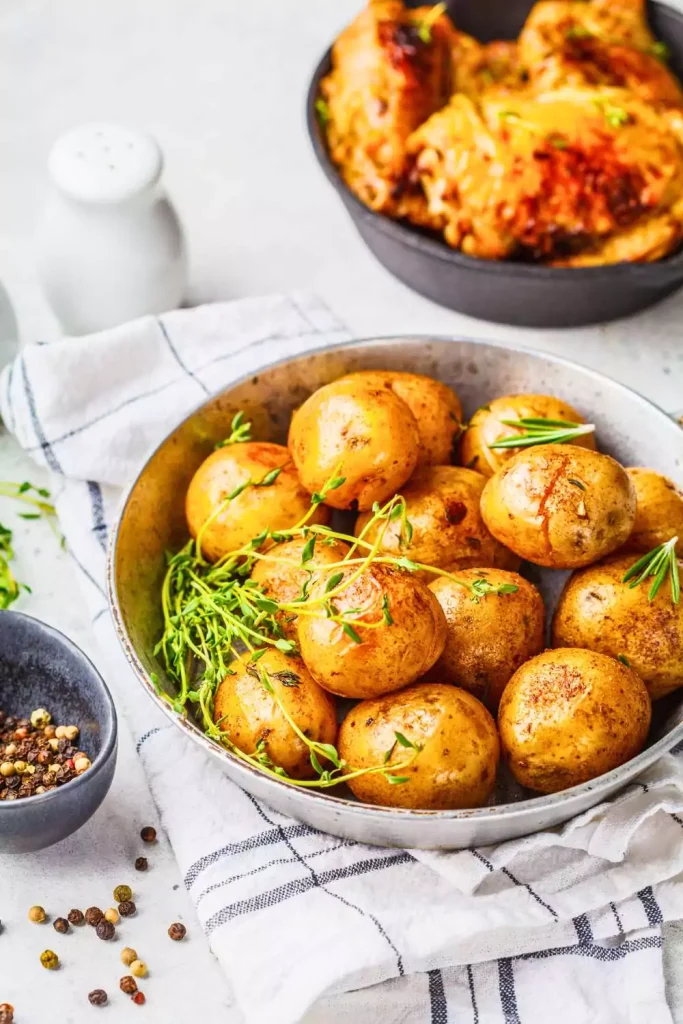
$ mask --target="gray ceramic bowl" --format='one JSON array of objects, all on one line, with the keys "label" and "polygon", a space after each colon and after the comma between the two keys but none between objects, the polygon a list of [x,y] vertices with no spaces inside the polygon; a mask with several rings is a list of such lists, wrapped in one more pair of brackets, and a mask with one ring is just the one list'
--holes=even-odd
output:
[{"label": "gray ceramic bowl", "polygon": [[109,790],[115,769],[117,749],[117,724],[115,707],[104,681],[88,658],[60,632],[26,615],[11,611],[1,611],[0,616],[0,708],[16,717],[27,717],[34,708],[46,707],[51,713],[56,724],[78,724],[81,730],[79,745],[92,761],[92,767],[81,776],[58,789],[45,794],[10,802],[0,801],[0,853],[20,853],[38,850],[62,840],[80,828],[94,813]]}]

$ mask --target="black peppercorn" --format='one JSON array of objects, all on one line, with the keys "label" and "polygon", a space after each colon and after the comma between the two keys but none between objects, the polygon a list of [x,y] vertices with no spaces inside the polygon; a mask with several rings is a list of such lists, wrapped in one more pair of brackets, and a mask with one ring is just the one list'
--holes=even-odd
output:
[{"label": "black peppercorn", "polygon": [[61,917],[57,917],[53,923],[53,926],[56,931],[62,934],[68,933],[69,929],[69,923],[66,918]]},{"label": "black peppercorn", "polygon": [[157,834],[155,829],[151,826],[146,826],[141,830],[140,835],[142,840],[146,843],[153,843],[156,839]]},{"label": "black peppercorn", "polygon": [[135,869],[139,871],[146,871],[148,867],[148,860],[144,857],[138,857],[135,861]]},{"label": "black peppercorn", "polygon": [[182,923],[176,922],[171,925],[168,930],[168,934],[171,939],[175,941],[180,941],[186,936],[186,927]]},{"label": "black peppercorn", "polygon": [[104,1006],[108,1000],[107,993],[101,989],[95,989],[89,993],[88,998],[90,1003],[95,1006]]},{"label": "black peppercorn", "polygon": [[95,927],[99,924],[103,917],[103,913],[98,907],[89,907],[85,913],[85,919],[88,924]]},{"label": "black peppercorn", "polygon": [[133,916],[136,912],[136,906],[134,902],[129,900],[119,903],[118,907],[119,915],[126,917]]},{"label": "black peppercorn", "polygon": [[96,932],[99,938],[106,941],[114,938],[115,934],[115,927],[111,922],[103,918],[96,926]]},{"label": "black peppercorn", "polygon": [[78,926],[82,925],[85,921],[85,917],[82,911],[78,909],[72,909],[68,915],[68,921],[73,925]]},{"label": "black peppercorn", "polygon": [[120,988],[126,995],[133,995],[137,990],[137,984],[135,980],[132,976],[125,976],[120,979]]}]

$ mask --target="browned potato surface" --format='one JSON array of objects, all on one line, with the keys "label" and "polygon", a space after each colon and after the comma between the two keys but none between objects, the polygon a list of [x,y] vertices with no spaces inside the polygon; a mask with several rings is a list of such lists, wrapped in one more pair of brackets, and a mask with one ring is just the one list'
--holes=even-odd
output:
[{"label": "browned potato surface", "polygon": [[313,778],[317,774],[311,765],[308,747],[296,734],[286,719],[273,694],[269,693],[262,684],[260,674],[266,672],[271,685],[292,719],[310,739],[334,745],[337,729],[335,700],[313,680],[301,659],[289,656],[270,647],[257,663],[249,663],[249,653],[230,663],[235,675],[227,675],[219,686],[214,699],[214,720],[227,735],[230,741],[244,753],[254,754],[260,740],[274,764],[283,768],[293,779]]},{"label": "browned potato surface", "polygon": [[405,402],[385,386],[347,377],[327,385],[312,394],[295,413],[291,422],[288,443],[304,486],[312,493],[321,491],[331,477],[344,477],[346,482],[326,496],[327,504],[339,509],[370,509],[375,501],[383,502],[397,491],[411,475],[417,463],[419,452],[419,433],[415,418]]},{"label": "browned potato surface", "polygon": [[462,408],[458,397],[448,386],[437,380],[423,375],[404,372],[378,370],[374,371],[361,371],[345,376],[344,380],[360,380],[388,388],[406,403],[416,420],[419,434],[419,449],[418,465],[444,465],[453,462],[453,449],[461,433]]},{"label": "browned potato surface", "polygon": [[[493,443],[524,432],[524,428],[518,428],[505,424],[503,420],[519,420],[525,418],[541,418],[566,421],[581,424],[586,422],[574,407],[553,396],[534,394],[519,394],[499,397],[476,410],[461,441],[460,462],[486,476],[490,476],[522,449],[497,449],[488,447]],[[596,446],[594,432],[576,439],[573,444],[594,450]]]},{"label": "browned potato surface", "polygon": [[[250,577],[261,585],[267,597],[280,603],[293,603],[301,593],[304,583],[312,578],[310,574],[320,567],[330,565],[342,561],[349,549],[346,544],[332,538],[325,540],[322,536],[317,539],[312,558],[302,566],[302,559],[304,548],[308,542],[308,537],[298,537],[277,545],[264,552],[265,557],[256,561]],[[282,611],[277,613],[277,618],[286,636],[293,639],[296,635],[297,615],[292,611]]]},{"label": "browned potato surface", "polygon": [[[653,700],[662,697],[683,685],[683,604],[673,605],[668,579],[664,581],[653,601],[647,597],[653,580],[647,580],[633,588],[622,581],[625,574],[638,558],[638,553],[627,555],[620,554],[575,573],[569,578],[556,608],[552,628],[552,645],[587,648],[614,657],[623,657],[644,681]],[[679,561],[680,574],[683,578],[683,561]]]},{"label": "browned potato surface", "polygon": [[635,525],[626,545],[629,550],[639,551],[644,553],[676,536],[679,538],[675,548],[679,557],[683,557],[683,491],[672,480],[655,470],[644,468],[627,468],[627,472],[635,488],[637,501]]},{"label": "browned potato surface", "polygon": [[449,578],[441,577],[429,585],[445,613],[447,625],[447,639],[443,653],[429,674],[430,678],[465,688],[495,712],[504,688],[512,675],[523,663],[540,652],[544,645],[544,605],[540,594],[534,586],[518,574],[494,569],[467,569],[456,571],[457,578],[470,585],[481,579],[493,587],[507,586],[518,588],[512,593],[489,593],[476,599],[472,592]]},{"label": "browned potato surface", "polygon": [[638,754],[645,743],[651,719],[651,705],[644,683],[634,671],[616,660],[595,652],[570,647],[541,653],[519,668],[505,688],[499,708],[498,723],[503,753],[515,778],[523,785],[542,793],[552,793],[583,783],[615,768]]},{"label": "browned potato surface", "polygon": [[[413,561],[448,570],[474,566],[489,566],[515,570],[519,567],[519,559],[497,541],[484,523],[480,509],[480,500],[485,480],[480,474],[462,467],[446,466],[430,466],[421,468],[400,491],[406,502],[407,517],[412,527],[412,538],[401,543],[402,523],[400,517],[388,523],[382,539],[381,553],[393,556],[405,556]],[[354,533],[359,536],[373,516],[371,512],[358,516]],[[380,521],[363,536],[369,542],[373,544],[385,522]],[[422,577],[430,582],[434,574],[422,573]]]},{"label": "browned potato surface", "polygon": [[[206,521],[211,520],[202,532],[201,548],[206,558],[213,561],[249,542],[266,528],[281,530],[294,526],[310,508],[310,495],[302,485],[287,448],[276,444],[252,441],[230,445],[214,451],[200,466],[192,479],[186,495],[186,515],[191,535],[196,538]],[[257,484],[278,467],[281,471],[273,483],[267,486],[248,486],[232,500],[226,500],[237,488],[248,483]],[[313,523],[327,523],[330,510],[318,505],[309,521]]]},{"label": "browned potato surface", "polygon": [[[343,624],[325,616],[323,609],[327,583],[333,571],[321,572],[320,580],[310,591],[310,600],[299,614],[298,631],[301,654],[311,674],[323,687],[333,693],[350,698],[367,698],[391,692],[414,682],[432,666],[443,650],[446,637],[446,622],[439,603],[427,586],[410,574],[386,565],[373,563],[339,592],[331,591],[331,600],[339,615],[359,608],[345,620],[361,641],[343,631]],[[357,567],[344,570],[340,587],[354,575]]]},{"label": "browned potato surface", "polygon": [[[448,685],[421,683],[391,695],[361,702],[352,709],[341,724],[338,740],[339,753],[353,769],[383,764],[387,751],[392,751],[387,764],[395,767],[392,774],[409,780],[393,785],[378,773],[358,777],[348,783],[355,796],[363,802],[388,806],[423,809],[457,809],[478,807],[485,803],[494,788],[500,748],[494,720],[484,706],[466,691]],[[395,732],[423,747],[411,765],[402,768],[413,752],[396,741]]]},{"label": "browned potato surface", "polygon": [[522,558],[548,568],[578,568],[591,563],[617,549],[628,539],[635,521],[636,503],[634,487],[625,470],[611,457],[573,445],[540,445],[520,452],[487,481],[482,494],[481,511],[486,526],[499,541]]}]

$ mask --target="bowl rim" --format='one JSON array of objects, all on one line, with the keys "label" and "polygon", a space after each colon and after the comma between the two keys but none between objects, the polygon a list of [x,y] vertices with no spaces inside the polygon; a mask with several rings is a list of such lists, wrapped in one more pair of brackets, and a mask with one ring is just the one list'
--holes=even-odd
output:
[{"label": "bowl rim", "polygon": [[[327,178],[350,211],[353,220],[363,219],[377,231],[395,242],[417,251],[426,257],[474,272],[526,279],[533,278],[557,282],[606,279],[621,281],[625,277],[645,279],[648,283],[653,277],[660,286],[664,277],[673,281],[683,277],[683,248],[659,260],[648,263],[622,262],[589,267],[552,267],[547,265],[503,260],[490,260],[469,256],[457,249],[449,247],[446,242],[422,233],[419,228],[370,209],[350,189],[333,163],[321,132],[315,108],[322,77],[329,72],[332,52],[332,43],[317,63],[309,83],[305,104],[305,117],[309,140],[318,163]],[[679,23],[683,34],[683,11],[659,0],[651,0],[651,4]]]},{"label": "bowl rim", "polygon": [[27,613],[11,609],[5,609],[0,613],[3,617],[8,616],[23,623],[28,629],[47,634],[68,651],[69,655],[82,663],[101,692],[107,710],[106,721],[99,723],[102,730],[103,742],[100,750],[87,771],[57,789],[41,794],[33,795],[25,799],[10,801],[0,801],[0,815],[13,812],[26,811],[28,807],[46,806],[60,799],[60,794],[65,791],[74,793],[77,787],[84,787],[107,766],[117,747],[118,731],[117,713],[111,693],[102,675],[92,661],[76,643],[60,630]]},{"label": "bowl rim", "polygon": [[219,762],[229,762],[238,776],[255,777],[267,787],[284,786],[289,790],[294,801],[325,800],[332,807],[357,817],[371,819],[378,811],[401,820],[420,819],[461,821],[494,817],[502,821],[532,816],[561,804],[572,805],[597,787],[615,792],[683,740],[683,721],[674,726],[668,733],[625,763],[589,781],[556,793],[533,796],[529,799],[469,809],[441,810],[400,808],[369,804],[334,795],[327,791],[312,791],[269,777],[213,741],[194,723],[175,712],[157,693],[126,630],[118,597],[116,561],[119,534],[124,516],[134,491],[151,461],[176,432],[222,395],[250,381],[253,376],[317,355],[329,354],[360,346],[376,345],[380,352],[383,343],[444,343],[460,341],[523,354],[583,373],[597,382],[617,388],[669,425],[673,439],[683,444],[683,433],[674,419],[653,402],[630,387],[596,370],[560,356],[516,344],[506,344],[487,338],[416,333],[408,335],[392,335],[361,338],[334,344],[272,361],[235,379],[197,405],[172,428],[147,456],[122,498],[115,523],[110,535],[107,557],[107,585],[109,604],[116,633],[127,661],[150,698],[169,720],[182,730]]}]

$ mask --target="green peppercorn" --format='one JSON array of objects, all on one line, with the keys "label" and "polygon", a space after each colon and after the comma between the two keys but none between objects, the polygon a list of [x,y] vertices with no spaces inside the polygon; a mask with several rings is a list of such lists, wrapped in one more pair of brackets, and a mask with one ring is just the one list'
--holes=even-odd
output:
[{"label": "green peppercorn", "polygon": [[132,899],[132,889],[127,885],[118,885],[113,892],[113,896],[117,903],[120,903],[128,901]]},{"label": "green peppercorn", "polygon": [[40,961],[43,967],[49,970],[56,970],[59,965],[59,959],[56,953],[51,950],[46,950],[40,954]]}]

